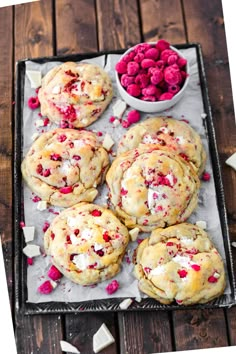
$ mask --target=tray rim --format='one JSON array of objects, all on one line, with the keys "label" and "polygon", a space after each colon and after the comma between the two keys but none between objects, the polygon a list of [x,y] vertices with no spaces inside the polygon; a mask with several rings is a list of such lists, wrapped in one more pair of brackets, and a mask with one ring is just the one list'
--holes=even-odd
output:
[{"label": "tray rim", "polygon": [[[122,54],[127,49],[117,49],[119,50],[104,51],[85,53],[80,53],[46,57],[30,58],[23,59],[16,62],[16,105],[14,125],[14,158],[13,195],[14,201],[13,205],[14,229],[14,249],[15,263],[13,279],[14,279],[15,301],[15,310],[26,315],[38,314],[61,313],[95,312],[124,311],[119,308],[119,304],[125,298],[118,298],[104,299],[80,302],[51,302],[33,303],[27,302],[27,287],[26,282],[27,272],[25,272],[27,264],[22,254],[23,244],[22,232],[19,226],[21,220],[22,182],[21,170],[20,169],[22,153],[21,149],[22,141],[21,126],[22,122],[23,98],[21,94],[24,90],[25,62],[29,60],[35,62],[45,63],[51,61],[77,61],[102,55],[115,54]],[[200,43],[188,43],[172,45],[178,49],[196,48],[201,91],[204,109],[207,116],[204,122],[206,125],[215,185],[217,192],[217,203],[220,219],[226,256],[226,262],[231,290],[231,294],[224,294],[209,303],[187,306],[181,306],[176,304],[164,305],[151,298],[144,299],[141,303],[134,301],[126,311],[170,310],[203,309],[209,308],[230,307],[236,304],[236,289],[232,254],[228,227],[227,216],[222,178],[214,126],[203,59],[202,50]]]}]

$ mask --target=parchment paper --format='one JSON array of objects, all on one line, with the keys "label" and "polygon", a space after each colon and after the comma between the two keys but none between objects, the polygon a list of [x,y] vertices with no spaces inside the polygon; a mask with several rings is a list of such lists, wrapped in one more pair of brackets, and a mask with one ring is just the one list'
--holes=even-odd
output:
[{"label": "parchment paper", "polygon": [[[204,128],[202,115],[200,114],[204,113],[198,70],[196,51],[195,48],[190,48],[181,50],[188,61],[190,65],[190,81],[184,97],[172,108],[157,114],[152,114],[142,113],[142,121],[148,117],[157,115],[172,116],[177,119],[185,119],[189,120],[191,126],[200,134],[208,156],[206,170],[212,177],[209,182],[202,182],[199,198],[199,204],[196,210],[191,216],[188,221],[194,223],[199,220],[203,220],[207,222],[207,231],[216,247],[219,251],[225,262],[225,254],[221,227],[216,199],[216,194],[209,151],[207,133]],[[35,303],[55,301],[66,302],[77,302],[89,300],[102,299],[110,298],[112,295],[107,295],[105,288],[111,280],[103,282],[96,286],[80,286],[63,277],[57,288],[50,295],[40,295],[37,291],[38,286],[47,279],[47,271],[50,266],[50,257],[46,256],[35,257],[33,266],[28,266],[27,273],[28,301]],[[99,139],[103,140],[105,133],[108,132],[116,143],[125,133],[126,129],[121,126],[116,127],[108,121],[113,114],[112,107],[117,100],[120,99],[115,82],[114,66],[119,59],[120,55],[109,55],[105,66],[105,57],[102,56],[84,61],[95,63],[106,69],[112,79],[114,91],[114,96],[112,101],[108,108],[98,120],[87,128],[89,130],[103,131],[103,136]],[[45,221],[51,222],[55,216],[61,209],[57,207],[49,207],[44,211],[40,211],[36,210],[37,204],[32,201],[33,194],[24,183],[24,204],[25,222],[26,226],[35,226],[36,231],[35,239],[30,243],[40,245],[43,253],[43,233],[42,229]],[[46,127],[36,128],[35,123],[40,117],[38,116],[39,110],[33,111],[27,107],[27,102],[30,97],[35,95],[35,90],[31,88],[27,75],[25,79],[24,99],[23,122],[23,154],[25,155],[32,143],[32,135],[36,132],[41,133],[44,131],[55,128],[57,125],[50,125]],[[133,251],[137,246],[137,242],[131,242],[128,248],[123,263],[121,272],[115,278],[120,284],[120,288],[112,297],[135,297],[139,296],[146,297],[145,295],[140,293],[137,286],[137,281],[133,275],[133,270],[132,259]],[[61,63],[57,62],[53,62],[42,64],[26,61],[26,70],[37,70],[41,71],[43,76],[52,68]],[[102,204],[107,204],[106,194],[107,190],[105,185],[100,188],[99,196],[96,198],[95,203]],[[149,234],[139,234],[139,238],[144,238]],[[225,293],[231,293],[228,284]],[[123,117],[126,117],[128,111],[133,108],[129,107]],[[113,151],[116,151],[117,142],[113,147]]]}]

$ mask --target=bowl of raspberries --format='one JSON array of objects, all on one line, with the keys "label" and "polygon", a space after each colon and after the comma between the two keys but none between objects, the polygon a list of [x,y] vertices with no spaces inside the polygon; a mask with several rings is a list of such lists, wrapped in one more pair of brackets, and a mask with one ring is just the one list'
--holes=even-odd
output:
[{"label": "bowl of raspberries", "polygon": [[115,71],[117,86],[122,99],[130,106],[143,112],[159,112],[171,107],[179,101],[183,96],[189,81],[189,64],[180,51],[173,47],[166,40],[162,39],[156,42],[138,44],[128,49],[121,57],[115,67]]}]

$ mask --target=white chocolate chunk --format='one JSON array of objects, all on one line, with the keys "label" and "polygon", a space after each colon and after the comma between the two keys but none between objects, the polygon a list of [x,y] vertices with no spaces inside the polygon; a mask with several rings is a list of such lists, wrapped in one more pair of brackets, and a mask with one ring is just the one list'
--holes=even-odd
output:
[{"label": "white chocolate chunk", "polygon": [[231,167],[236,170],[236,152],[228,158],[225,162],[225,163]]},{"label": "white chocolate chunk", "polygon": [[206,113],[202,113],[201,116],[202,119],[204,119],[208,116],[207,115]]},{"label": "white chocolate chunk", "polygon": [[61,340],[60,343],[61,349],[63,352],[67,352],[71,353],[80,354],[80,353],[77,348],[72,345],[69,343],[65,341]]},{"label": "white chocolate chunk", "polygon": [[213,275],[214,277],[218,279],[219,277],[220,279],[220,274],[217,272],[216,271]]},{"label": "white chocolate chunk", "polygon": [[25,241],[26,243],[34,240],[35,227],[31,226],[27,227],[28,226],[24,227],[23,226],[23,231],[25,239]]},{"label": "white chocolate chunk", "polygon": [[123,310],[127,309],[132,303],[134,301],[130,298],[126,298],[128,299],[124,299],[119,305],[119,307]]},{"label": "white chocolate chunk", "polygon": [[35,125],[37,128],[45,126],[44,125],[44,121],[42,119],[38,119],[37,121],[36,119]]},{"label": "white chocolate chunk", "polygon": [[107,132],[106,134],[103,141],[103,146],[102,144],[103,148],[104,148],[108,151],[110,150],[115,143],[111,137]]},{"label": "white chocolate chunk", "polygon": [[25,248],[24,246],[23,252],[27,257],[31,258],[41,255],[40,249],[41,248],[37,245],[28,244]]},{"label": "white chocolate chunk", "polygon": [[125,102],[119,99],[119,101],[118,99],[112,108],[113,112],[113,115],[118,118],[121,118],[123,115],[125,111],[127,106]]},{"label": "white chocolate chunk", "polygon": [[70,237],[71,243],[74,245],[78,245],[80,243],[80,239],[78,238],[73,234],[71,234]]},{"label": "white chocolate chunk", "polygon": [[58,283],[52,280],[50,280],[50,282],[54,290],[58,285]]},{"label": "white chocolate chunk", "polygon": [[113,123],[114,126],[116,127],[120,125],[120,123],[119,119],[115,119]]},{"label": "white chocolate chunk", "polygon": [[232,242],[232,244],[231,242],[232,246],[236,248],[236,242]]},{"label": "white chocolate chunk", "polygon": [[196,225],[204,230],[207,228],[207,224],[206,221],[205,221],[200,220],[196,222]]},{"label": "white chocolate chunk", "polygon": [[39,201],[37,205],[37,209],[40,211],[46,210],[47,208],[47,201]]},{"label": "white chocolate chunk", "polygon": [[31,137],[31,140],[34,141],[39,137],[39,134],[38,133],[34,133]]},{"label": "white chocolate chunk", "polygon": [[130,230],[129,232],[131,239],[133,242],[136,241],[137,238],[139,233],[139,228],[136,227],[136,228]]},{"label": "white chocolate chunk", "polygon": [[75,256],[74,257],[72,262],[76,265],[76,266],[78,269],[83,271],[84,270],[90,265],[90,259],[88,255],[89,254],[79,254]]},{"label": "white chocolate chunk", "polygon": [[41,86],[41,82],[42,78],[41,73],[40,71],[28,70],[27,69],[26,74],[30,81],[31,87],[32,88],[37,88]]},{"label": "white chocolate chunk", "polygon": [[94,353],[98,353],[99,352],[110,345],[111,344],[115,342],[115,340],[114,338],[105,324],[103,323],[102,325],[96,333],[94,334],[93,339],[93,349]]},{"label": "white chocolate chunk", "polygon": [[52,90],[52,94],[59,94],[61,90],[61,89],[60,85],[55,85],[57,86],[54,86]]}]

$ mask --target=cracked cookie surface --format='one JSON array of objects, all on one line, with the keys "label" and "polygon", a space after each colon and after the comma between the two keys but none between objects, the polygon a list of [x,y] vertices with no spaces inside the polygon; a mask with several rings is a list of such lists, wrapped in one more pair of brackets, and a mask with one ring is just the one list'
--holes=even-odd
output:
[{"label": "cracked cookie surface", "polygon": [[63,211],[53,220],[44,237],[44,244],[46,253],[52,256],[52,263],[67,277],[74,282],[83,285],[91,285],[111,278],[117,274],[120,270],[121,263],[129,241],[129,234],[127,229],[110,210],[104,208],[94,204],[84,203],[80,203]]},{"label": "cracked cookie surface", "polygon": [[106,150],[102,147],[94,133],[85,130],[63,129],[58,128],[42,134],[32,145],[24,159],[21,168],[23,176],[28,185],[33,192],[43,200],[55,206],[68,207],[82,201],[92,202],[98,194],[97,187],[99,184],[103,183],[109,163],[109,158]]}]

